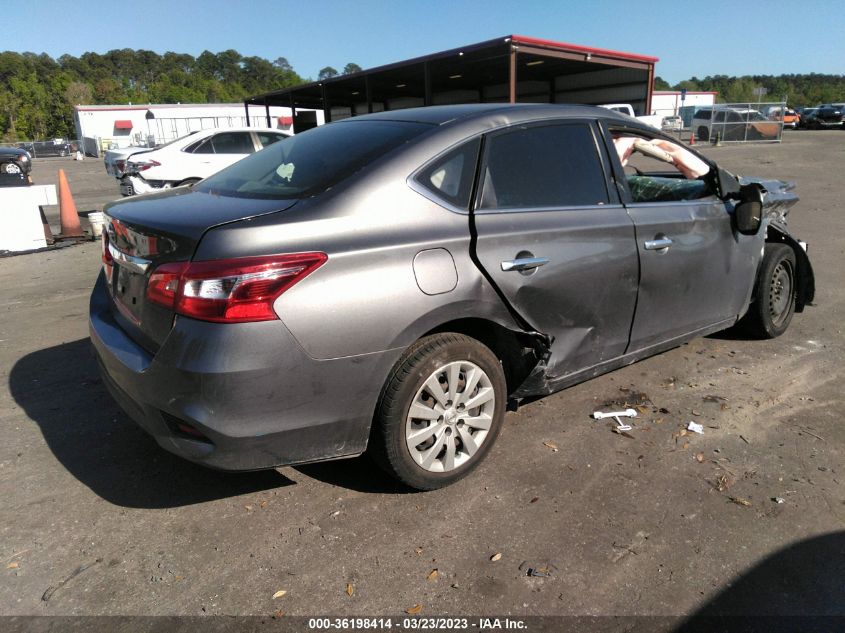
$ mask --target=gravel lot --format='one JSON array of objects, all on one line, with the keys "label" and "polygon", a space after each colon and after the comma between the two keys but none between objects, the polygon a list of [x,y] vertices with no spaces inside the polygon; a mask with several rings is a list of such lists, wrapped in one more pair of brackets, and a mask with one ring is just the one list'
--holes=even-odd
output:
[{"label": "gravel lot", "polygon": [[[845,133],[787,132],[783,144],[707,148],[705,152],[736,173],[797,180],[801,201],[789,218],[793,232],[809,243],[817,281],[816,305],[796,317],[787,335],[772,341],[749,341],[728,333],[708,337],[532,403],[508,415],[497,445],[476,474],[442,491],[412,494],[393,486],[366,458],[235,476],[209,471],[166,454],[115,406],[100,381],[87,336],[87,298],[99,267],[99,244],[92,243],[0,260],[0,495],[3,517],[0,521],[0,615],[211,615],[401,614],[418,604],[423,614],[677,615],[694,613],[845,614],[845,484],[843,368]],[[66,170],[79,210],[94,210],[118,194],[116,181],[105,174],[101,160],[36,159],[33,176],[37,184],[54,182],[58,166]],[[612,424],[592,421],[588,414],[603,405],[626,402],[645,406],[630,437],[611,432]],[[706,426],[702,436],[680,433],[691,419]],[[526,568],[549,569],[549,576],[529,577]]]}]

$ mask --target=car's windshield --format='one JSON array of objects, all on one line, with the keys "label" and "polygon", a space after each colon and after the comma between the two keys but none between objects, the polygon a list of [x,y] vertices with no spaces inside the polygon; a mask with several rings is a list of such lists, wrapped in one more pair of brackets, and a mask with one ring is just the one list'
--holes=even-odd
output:
[{"label": "car's windshield", "polygon": [[260,198],[302,198],[321,192],[402,144],[430,129],[431,125],[418,123],[374,120],[358,121],[348,120],[319,127],[273,144],[261,151],[204,180],[194,189],[219,195]]}]

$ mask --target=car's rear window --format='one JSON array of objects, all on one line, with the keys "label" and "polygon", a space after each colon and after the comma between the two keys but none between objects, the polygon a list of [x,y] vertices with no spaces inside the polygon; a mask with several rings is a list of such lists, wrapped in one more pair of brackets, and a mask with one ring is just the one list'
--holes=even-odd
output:
[{"label": "car's rear window", "polygon": [[325,190],[390,151],[425,132],[432,129],[433,125],[409,122],[383,121],[359,121],[350,120],[318,127],[276,143],[202,181],[194,189],[225,196],[263,198],[300,198],[310,196]]}]

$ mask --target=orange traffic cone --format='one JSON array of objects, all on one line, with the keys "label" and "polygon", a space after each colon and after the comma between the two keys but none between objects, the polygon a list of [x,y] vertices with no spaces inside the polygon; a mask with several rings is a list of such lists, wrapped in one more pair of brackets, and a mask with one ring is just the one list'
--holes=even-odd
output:
[{"label": "orange traffic cone", "polygon": [[690,146],[694,146],[695,144],[695,140],[694,136],[695,136],[693,132],[691,132],[690,135],[690,139],[689,144]]},{"label": "orange traffic cone", "polygon": [[66,239],[83,238],[84,236],[76,206],[69,188],[68,182],[63,169],[59,169],[58,175],[59,185],[59,199],[61,230],[59,237],[61,239]]}]

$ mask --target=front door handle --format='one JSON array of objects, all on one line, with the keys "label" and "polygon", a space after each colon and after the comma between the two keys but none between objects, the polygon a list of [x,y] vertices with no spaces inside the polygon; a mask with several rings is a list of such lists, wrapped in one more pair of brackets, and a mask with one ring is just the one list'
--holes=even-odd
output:
[{"label": "front door handle", "polygon": [[501,269],[504,271],[523,271],[535,269],[550,262],[549,258],[541,257],[530,257],[504,261],[501,262]]},{"label": "front door handle", "polygon": [[644,241],[644,246],[645,250],[659,250],[666,249],[673,244],[673,239],[666,237],[663,237],[652,240]]}]

